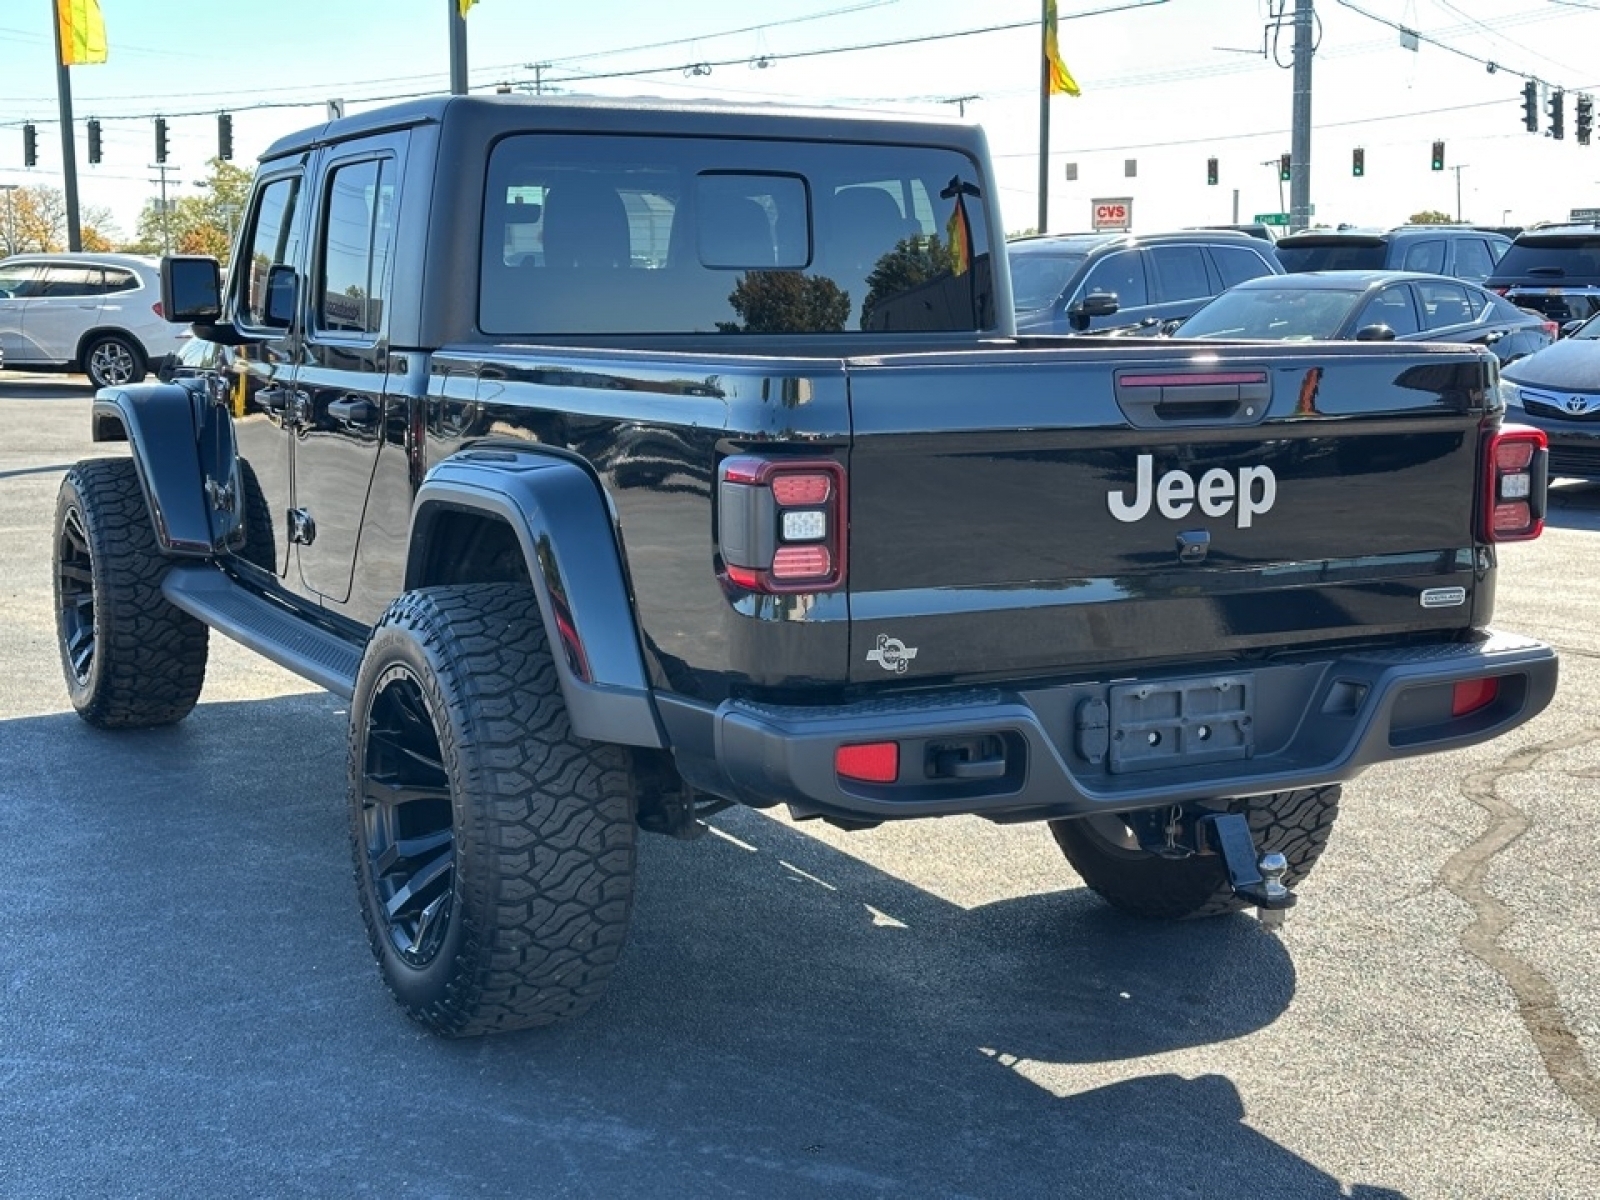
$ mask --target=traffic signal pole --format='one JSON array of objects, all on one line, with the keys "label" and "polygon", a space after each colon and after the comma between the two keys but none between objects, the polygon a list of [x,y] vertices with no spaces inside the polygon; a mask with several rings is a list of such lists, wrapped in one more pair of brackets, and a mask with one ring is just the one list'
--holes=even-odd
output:
[{"label": "traffic signal pole", "polygon": [[54,30],[63,157],[64,191],[68,232],[68,249],[75,252],[82,250],[77,184],[69,68],[64,62],[60,23],[55,0],[51,0],[50,24]]},{"label": "traffic signal pole", "polygon": [[1314,21],[1313,0],[1296,0],[1294,19],[1293,96],[1292,134],[1292,171],[1290,185],[1290,231],[1295,232],[1306,230],[1310,221],[1310,175],[1313,30]]}]

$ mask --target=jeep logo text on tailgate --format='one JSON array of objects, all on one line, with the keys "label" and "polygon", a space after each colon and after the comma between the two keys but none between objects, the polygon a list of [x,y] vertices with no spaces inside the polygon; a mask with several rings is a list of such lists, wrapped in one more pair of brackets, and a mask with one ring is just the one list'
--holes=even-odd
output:
[{"label": "jeep logo text on tailgate", "polygon": [[1153,456],[1146,454],[1137,458],[1135,494],[1130,502],[1124,489],[1108,492],[1107,501],[1110,514],[1119,521],[1132,523],[1141,519],[1149,513],[1153,501],[1164,517],[1175,520],[1186,518],[1197,507],[1205,516],[1222,517],[1236,509],[1236,524],[1240,529],[1251,527],[1254,517],[1268,512],[1276,500],[1276,477],[1268,466],[1240,467],[1235,475],[1220,468],[1208,469],[1197,481],[1183,469],[1173,469],[1154,481]]}]

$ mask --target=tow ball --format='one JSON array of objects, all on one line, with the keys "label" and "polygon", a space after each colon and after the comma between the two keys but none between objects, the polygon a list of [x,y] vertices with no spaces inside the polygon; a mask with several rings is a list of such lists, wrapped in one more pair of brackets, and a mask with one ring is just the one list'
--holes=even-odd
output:
[{"label": "tow ball", "polygon": [[1235,894],[1257,908],[1258,918],[1264,929],[1281,930],[1288,909],[1296,904],[1296,896],[1281,881],[1287,870],[1286,858],[1280,853],[1268,853],[1257,858],[1254,842],[1247,819],[1242,813],[1208,815],[1199,822],[1203,835],[1222,857],[1230,884]]}]

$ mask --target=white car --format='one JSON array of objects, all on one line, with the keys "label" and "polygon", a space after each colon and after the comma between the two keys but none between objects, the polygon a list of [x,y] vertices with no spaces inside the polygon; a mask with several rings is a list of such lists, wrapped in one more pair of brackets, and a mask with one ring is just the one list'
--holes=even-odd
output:
[{"label": "white car", "polygon": [[159,260],[150,257],[110,253],[44,253],[17,255],[0,260],[0,359],[7,369],[82,371],[97,388],[138,382],[189,338],[188,326],[164,320],[160,300]]}]

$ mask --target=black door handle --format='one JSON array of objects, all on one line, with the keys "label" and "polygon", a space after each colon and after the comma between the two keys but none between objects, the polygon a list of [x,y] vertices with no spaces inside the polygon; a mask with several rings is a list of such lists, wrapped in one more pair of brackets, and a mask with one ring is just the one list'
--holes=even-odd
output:
[{"label": "black door handle", "polygon": [[330,416],[338,420],[352,424],[366,424],[370,422],[376,409],[367,399],[356,397],[348,397],[328,404],[327,411]]}]

